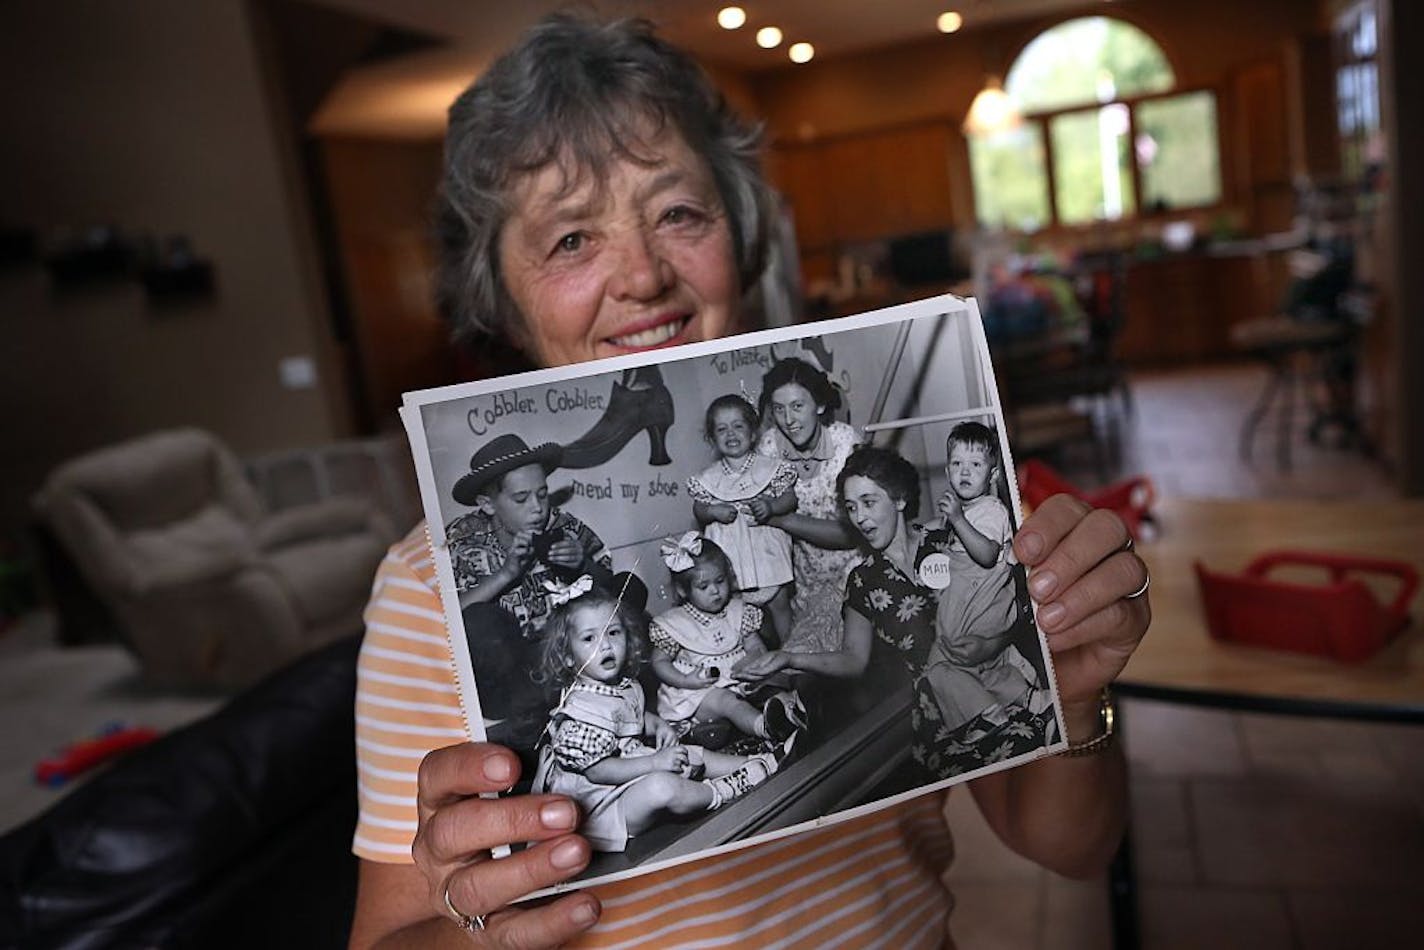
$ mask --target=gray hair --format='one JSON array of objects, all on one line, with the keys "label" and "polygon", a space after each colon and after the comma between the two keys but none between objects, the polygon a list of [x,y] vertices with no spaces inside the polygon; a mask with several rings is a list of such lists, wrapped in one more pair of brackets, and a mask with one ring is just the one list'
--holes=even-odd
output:
[{"label": "gray hair", "polygon": [[519,343],[524,325],[502,280],[498,254],[498,239],[507,216],[510,186],[520,177],[558,162],[568,190],[588,174],[601,181],[613,159],[651,163],[645,153],[648,122],[655,135],[670,124],[708,165],[729,218],[742,289],[751,286],[763,270],[772,202],[757,158],[762,131],[738,118],[692,57],[657,37],[645,19],[599,23],[572,14],[555,14],[533,27],[450,107],[437,226],[440,244],[439,293],[441,308],[462,334],[485,332]]}]

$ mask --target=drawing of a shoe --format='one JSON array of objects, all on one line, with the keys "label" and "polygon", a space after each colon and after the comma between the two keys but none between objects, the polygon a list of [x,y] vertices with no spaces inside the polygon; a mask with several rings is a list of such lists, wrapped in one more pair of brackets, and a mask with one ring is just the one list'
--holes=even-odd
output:
[{"label": "drawing of a shoe", "polygon": [[595,467],[613,458],[641,431],[647,431],[650,446],[649,465],[661,466],[670,464],[665,442],[666,432],[675,420],[674,403],[657,367],[643,367],[625,375],[624,380],[614,381],[607,408],[602,417],[582,436],[563,447],[560,467],[567,469],[583,469]]}]

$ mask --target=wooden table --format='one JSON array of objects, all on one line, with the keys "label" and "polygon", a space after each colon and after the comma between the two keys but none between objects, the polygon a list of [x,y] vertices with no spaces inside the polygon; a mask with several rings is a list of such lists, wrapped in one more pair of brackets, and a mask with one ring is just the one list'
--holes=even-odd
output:
[{"label": "wooden table", "polygon": [[[1405,560],[1424,573],[1424,501],[1362,502],[1161,499],[1154,508],[1160,536],[1137,546],[1150,571],[1153,618],[1150,630],[1113,688],[1118,695],[1240,710],[1424,724],[1424,624],[1416,595],[1410,626],[1378,653],[1359,663],[1348,664],[1317,656],[1218,641],[1209,636],[1193,564],[1197,559],[1218,572],[1237,572],[1258,554],[1274,549],[1323,550]],[[1110,872],[1111,915],[1115,949],[1134,950],[1139,940],[1130,832],[1125,836]]]},{"label": "wooden table", "polygon": [[1259,553],[1272,549],[1326,550],[1405,560],[1424,574],[1424,501],[1346,502],[1163,499],[1156,507],[1160,537],[1137,547],[1150,569],[1153,621],[1148,634],[1117,683],[1119,694],[1254,710],[1424,723],[1424,628],[1417,596],[1410,626],[1380,652],[1362,662],[1349,664],[1309,655],[1212,640],[1208,635],[1193,564],[1197,559],[1216,571],[1236,572]]}]

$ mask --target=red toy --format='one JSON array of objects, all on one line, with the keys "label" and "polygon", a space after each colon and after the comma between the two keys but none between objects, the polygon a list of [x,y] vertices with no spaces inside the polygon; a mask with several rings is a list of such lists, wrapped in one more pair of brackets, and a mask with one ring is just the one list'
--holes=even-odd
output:
[{"label": "red toy", "polygon": [[1024,501],[1032,507],[1037,507],[1054,494],[1066,493],[1083,500],[1094,507],[1112,510],[1120,516],[1135,539],[1140,539],[1144,523],[1152,522],[1151,506],[1155,498],[1155,492],[1151,480],[1145,476],[1138,476],[1117,483],[1095,492],[1085,492],[1064,478],[1052,467],[1036,459],[1030,459],[1018,466],[1018,483]]},{"label": "red toy", "polygon": [[97,738],[78,741],[65,748],[59,755],[41,760],[36,766],[35,777],[38,782],[52,786],[57,786],[130,750],[151,742],[159,736],[159,731],[146,727],[124,727],[118,723],[105,728]]},{"label": "red toy", "polygon": [[[1416,569],[1404,562],[1322,552],[1276,551],[1257,556],[1240,575],[1215,573],[1197,562],[1195,566],[1210,633],[1214,638],[1319,655],[1347,662],[1360,661],[1377,651],[1408,625],[1407,609],[1420,583]],[[1329,584],[1286,582],[1266,578],[1271,569],[1288,566],[1318,567],[1329,571]],[[1358,575],[1386,575],[1399,581],[1399,591],[1390,605],[1382,606]]]}]

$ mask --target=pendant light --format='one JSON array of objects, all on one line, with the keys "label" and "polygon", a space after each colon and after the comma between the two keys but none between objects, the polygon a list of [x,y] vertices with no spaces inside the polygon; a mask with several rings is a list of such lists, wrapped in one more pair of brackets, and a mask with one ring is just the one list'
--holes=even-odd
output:
[{"label": "pendant light", "polygon": [[1022,117],[1012,100],[1004,90],[999,76],[989,75],[983,89],[975,96],[962,127],[966,136],[990,136],[1016,128],[1022,121]]}]

